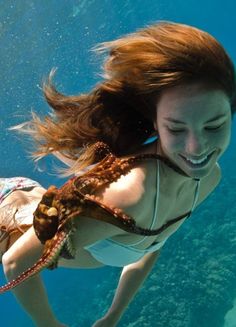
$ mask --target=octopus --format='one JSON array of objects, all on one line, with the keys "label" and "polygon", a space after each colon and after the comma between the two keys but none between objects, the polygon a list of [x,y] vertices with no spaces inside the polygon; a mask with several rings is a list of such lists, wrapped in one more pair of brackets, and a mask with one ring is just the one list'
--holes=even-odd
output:
[{"label": "octopus", "polygon": [[[59,257],[74,259],[76,251],[72,244],[71,237],[76,230],[75,221],[82,216],[112,224],[127,232],[137,234],[149,236],[157,235],[174,223],[186,216],[188,213],[173,219],[162,226],[161,228],[153,230],[147,229],[137,226],[134,218],[128,215],[119,208],[111,207],[104,204],[100,200],[96,195],[99,190],[118,180],[122,175],[126,175],[130,170],[145,160],[153,159],[162,161],[173,169],[179,173],[184,174],[179,168],[174,165],[167,159],[157,154],[142,154],[125,158],[118,158],[109,151],[104,158],[91,169],[79,176],[71,177],[60,189],[54,186],[50,186],[39,203],[33,218],[33,224],[36,235],[44,246],[44,250],[42,256],[34,265],[23,272],[15,279],[0,287],[0,293],[3,293],[14,288],[23,282],[42,271],[44,268],[53,269],[57,267]],[[103,144],[98,144],[98,147],[103,147]]]}]

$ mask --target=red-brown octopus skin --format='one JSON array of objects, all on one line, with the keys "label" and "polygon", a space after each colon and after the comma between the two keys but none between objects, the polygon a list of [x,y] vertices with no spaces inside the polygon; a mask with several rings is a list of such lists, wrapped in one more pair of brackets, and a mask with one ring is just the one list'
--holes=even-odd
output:
[{"label": "red-brown octopus skin", "polygon": [[[74,221],[82,215],[88,217],[115,225],[125,231],[132,233],[149,236],[158,234],[168,227],[169,223],[156,230],[152,230],[144,229],[136,225],[135,220],[131,217],[125,214],[121,209],[109,207],[100,202],[94,194],[101,188],[108,185],[112,182],[116,181],[123,175],[127,174],[131,169],[144,160],[154,159],[163,161],[174,169],[181,173],[178,168],[174,167],[164,158],[156,154],[145,154],[122,159],[118,158],[112,154],[108,154],[101,162],[81,176],[71,178],[58,190],[54,185],[47,190],[34,213],[33,225],[37,236],[41,242],[45,245],[42,257],[31,267],[22,273],[15,279],[0,287],[0,293],[13,289],[21,283],[38,273],[45,268],[53,269],[57,267],[57,262],[60,255],[69,259],[74,257],[75,251],[72,246],[70,240],[71,235],[75,232]],[[176,218],[176,222],[181,219],[189,213]]]}]

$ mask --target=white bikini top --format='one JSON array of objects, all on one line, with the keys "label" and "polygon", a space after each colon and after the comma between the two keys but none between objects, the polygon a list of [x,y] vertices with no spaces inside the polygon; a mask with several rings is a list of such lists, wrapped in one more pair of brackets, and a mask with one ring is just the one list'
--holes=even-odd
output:
[{"label": "white bikini top", "polygon": [[[169,237],[160,242],[156,242],[145,249],[138,249],[136,246],[140,244],[146,240],[150,236],[145,236],[138,241],[130,244],[125,244],[115,241],[110,238],[98,241],[90,245],[84,247],[95,259],[105,265],[115,266],[122,267],[137,261],[143,257],[147,253],[154,252],[160,249],[164,244]],[[153,229],[155,225],[158,218],[157,213],[159,200],[160,188],[160,181],[159,162],[157,159],[156,193],[154,215],[149,229]],[[195,208],[197,203],[199,192],[200,180],[196,180],[196,185],[192,207],[189,214],[182,219],[189,217]]]}]

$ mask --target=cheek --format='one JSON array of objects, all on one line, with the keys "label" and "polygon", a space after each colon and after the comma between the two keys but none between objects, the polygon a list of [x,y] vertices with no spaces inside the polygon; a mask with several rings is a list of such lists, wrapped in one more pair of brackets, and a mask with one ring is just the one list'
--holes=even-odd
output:
[{"label": "cheek", "polygon": [[227,133],[225,136],[224,141],[224,145],[226,149],[228,146],[229,146],[231,138],[231,133]]},{"label": "cheek", "polygon": [[231,134],[231,130],[229,129],[227,130],[226,130],[219,134],[215,135],[214,139],[214,143],[220,147],[225,148],[227,148],[230,142]]},{"label": "cheek", "polygon": [[167,135],[166,134],[166,138],[164,135],[161,139],[160,137],[161,143],[160,141],[162,149],[167,153],[170,153],[175,152],[180,149],[182,148],[182,143],[183,143],[180,139],[173,136]]}]

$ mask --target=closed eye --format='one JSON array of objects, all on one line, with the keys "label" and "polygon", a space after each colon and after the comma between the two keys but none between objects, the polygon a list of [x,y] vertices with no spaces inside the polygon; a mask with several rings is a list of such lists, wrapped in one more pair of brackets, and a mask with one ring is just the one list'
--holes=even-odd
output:
[{"label": "closed eye", "polygon": [[183,130],[185,129],[174,129],[167,127],[168,131],[174,134],[180,133],[185,131]]},{"label": "closed eye", "polygon": [[[211,126],[205,127],[205,130],[212,131],[216,131],[220,129],[225,123],[222,123],[222,124],[215,126]],[[168,131],[174,134],[177,134],[185,131],[185,129],[176,129],[168,127],[167,126]]]},{"label": "closed eye", "polygon": [[206,130],[214,131],[220,129],[224,124],[223,122],[222,124],[215,126],[213,126],[205,127]]}]

